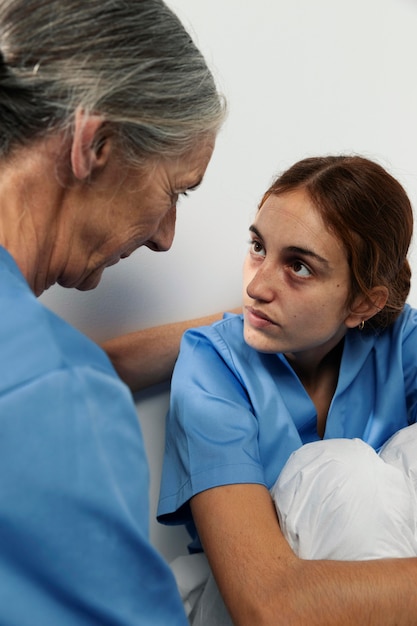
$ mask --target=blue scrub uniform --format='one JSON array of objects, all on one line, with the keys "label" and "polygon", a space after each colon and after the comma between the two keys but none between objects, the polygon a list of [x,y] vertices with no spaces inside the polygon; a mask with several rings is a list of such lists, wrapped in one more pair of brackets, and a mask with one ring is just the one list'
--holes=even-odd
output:
[{"label": "blue scrub uniform", "polygon": [[[192,496],[204,490],[225,484],[256,483],[271,488],[291,453],[306,443],[318,440],[316,408],[283,354],[260,354],[245,343],[243,337],[243,320],[241,316],[228,315],[222,320],[209,327],[189,331],[185,334],[172,382],[171,404],[167,422],[167,438],[158,514],[159,520],[165,523],[183,523],[192,520],[188,502]],[[329,410],[324,438],[360,438],[378,450],[388,438],[400,429],[416,421],[417,381],[417,311],[406,306],[400,318],[386,331],[378,335],[352,330],[346,334],[337,389]]]},{"label": "blue scrub uniform", "polygon": [[141,432],[129,390],[118,378],[103,351],[44,307],[34,296],[10,255],[0,247],[0,624],[6,626],[185,626],[187,622],[172,574],[166,564],[149,543],[148,469]]}]

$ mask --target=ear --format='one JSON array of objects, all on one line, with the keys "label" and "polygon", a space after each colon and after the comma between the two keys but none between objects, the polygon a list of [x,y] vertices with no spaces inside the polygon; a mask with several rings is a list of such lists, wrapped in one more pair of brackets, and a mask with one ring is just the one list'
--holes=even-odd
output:
[{"label": "ear", "polygon": [[73,134],[71,150],[71,165],[74,176],[81,181],[91,177],[93,173],[104,166],[108,159],[110,147],[110,142],[103,132],[104,126],[104,119],[101,115],[87,113],[79,106],[75,113],[74,129]]},{"label": "ear", "polygon": [[353,328],[366,321],[375,315],[384,308],[388,298],[388,289],[384,286],[377,286],[372,289],[368,297],[361,295],[356,298],[349,314],[345,321],[345,325],[349,328]]}]

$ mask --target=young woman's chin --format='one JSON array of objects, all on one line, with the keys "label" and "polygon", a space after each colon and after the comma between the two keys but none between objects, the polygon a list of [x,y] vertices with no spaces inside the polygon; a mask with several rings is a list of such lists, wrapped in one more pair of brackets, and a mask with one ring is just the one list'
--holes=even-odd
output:
[{"label": "young woman's chin", "polygon": [[266,336],[262,331],[256,330],[252,328],[245,325],[244,332],[244,339],[247,345],[260,352],[267,353],[275,353],[280,351],[276,341],[274,341],[269,337]]}]

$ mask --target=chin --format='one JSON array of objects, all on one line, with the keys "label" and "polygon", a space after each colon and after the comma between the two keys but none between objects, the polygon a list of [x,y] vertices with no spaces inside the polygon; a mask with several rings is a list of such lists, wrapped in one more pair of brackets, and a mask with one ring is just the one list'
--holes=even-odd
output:
[{"label": "chin", "polygon": [[258,351],[265,352],[265,346],[267,343],[263,337],[260,337],[254,332],[250,328],[249,330],[245,329],[244,332],[244,339],[247,345]]},{"label": "chin", "polygon": [[75,285],[75,288],[80,291],[87,291],[95,289],[99,284],[101,280],[102,274],[101,272],[98,276],[94,275],[93,276],[89,276],[79,284]]},{"label": "chin", "polygon": [[100,281],[97,281],[96,283],[89,285],[91,284],[83,284],[75,286],[75,289],[83,292],[95,289],[98,285]]},{"label": "chin", "polygon": [[97,287],[100,282],[102,276],[103,270],[101,269],[100,271],[96,271],[81,278],[75,279],[67,277],[62,277],[57,281],[59,285],[65,288],[74,288],[80,291],[88,291],[93,289]]},{"label": "chin", "polygon": [[268,354],[281,352],[281,346],[278,345],[278,342],[274,342],[260,333],[251,329],[244,329],[244,339],[246,344],[255,350],[259,352]]}]

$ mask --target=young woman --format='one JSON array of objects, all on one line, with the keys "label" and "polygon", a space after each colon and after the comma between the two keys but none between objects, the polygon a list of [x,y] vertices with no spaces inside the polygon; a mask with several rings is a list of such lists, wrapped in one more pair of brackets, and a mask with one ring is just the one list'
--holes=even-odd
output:
[{"label": "young woman", "polygon": [[[158,519],[167,523],[194,522],[225,605],[225,609],[211,577],[190,618],[193,624],[286,624],[414,624],[417,611],[417,599],[413,589],[417,566],[417,510],[412,468],[415,433],[417,388],[417,312],[405,304],[410,285],[410,269],[407,259],[413,221],[411,205],[401,185],[380,166],[362,157],[336,157],[303,159],[278,178],[265,195],[250,231],[250,245],[244,268],[243,316],[231,315],[212,326],[186,333],[174,376]],[[381,457],[376,453],[398,432]]]}]

